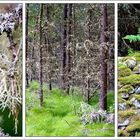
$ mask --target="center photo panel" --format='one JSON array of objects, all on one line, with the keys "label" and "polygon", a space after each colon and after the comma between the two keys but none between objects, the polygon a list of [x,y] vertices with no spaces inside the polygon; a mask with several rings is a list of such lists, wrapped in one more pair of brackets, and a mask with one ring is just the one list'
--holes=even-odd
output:
[{"label": "center photo panel", "polygon": [[115,110],[114,108],[115,104],[114,97],[115,99],[114,82],[114,4],[108,3],[109,4],[103,3],[64,3],[60,4],[52,3],[31,3],[26,5],[26,136],[30,137],[35,136],[50,137],[48,136],[56,137],[54,136],[69,137],[75,136],[80,137],[114,137],[115,133]]}]

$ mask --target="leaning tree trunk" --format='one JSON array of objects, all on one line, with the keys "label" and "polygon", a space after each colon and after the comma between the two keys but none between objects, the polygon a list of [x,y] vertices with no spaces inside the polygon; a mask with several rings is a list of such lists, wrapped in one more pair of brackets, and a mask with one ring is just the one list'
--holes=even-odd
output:
[{"label": "leaning tree trunk", "polygon": [[40,7],[40,21],[39,26],[40,32],[39,43],[40,41],[39,45],[40,44],[39,48],[40,46],[39,50],[40,54],[40,61],[39,59],[40,65],[40,105],[42,108],[43,104],[43,70],[42,72],[43,68],[43,63],[42,58],[43,52],[42,37],[42,27],[43,13],[43,4],[41,4]]},{"label": "leaning tree trunk", "polygon": [[106,45],[107,39],[105,34],[107,30],[107,4],[102,4],[101,7],[101,29],[100,44],[100,78],[99,76],[100,80],[100,109],[105,110],[107,110],[107,52]]}]

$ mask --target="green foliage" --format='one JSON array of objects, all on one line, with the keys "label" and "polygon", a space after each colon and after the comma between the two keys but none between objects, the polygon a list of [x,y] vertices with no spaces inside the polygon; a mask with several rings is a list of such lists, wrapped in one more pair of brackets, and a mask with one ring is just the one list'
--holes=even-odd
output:
[{"label": "green foliage", "polygon": [[[44,101],[44,105],[41,109],[39,105],[38,97],[35,97],[39,94],[35,94],[33,95],[35,96],[31,97],[35,102],[36,104],[31,108],[27,108],[26,119],[26,135],[29,136],[113,136],[114,134],[114,125],[112,124],[106,124],[102,122],[85,125],[82,124],[79,115],[78,117],[79,112],[79,108],[83,99],[81,95],[80,94],[76,94],[64,95],[60,89],[56,88],[49,93],[46,89],[44,93],[45,95]],[[38,90],[39,87],[34,87],[35,85],[38,86],[38,85],[34,80],[27,89],[26,92],[26,106],[30,105],[31,100],[29,100],[31,92],[35,92],[34,89]],[[110,91],[109,96],[111,95],[111,100],[113,95]]]},{"label": "green foliage", "polygon": [[122,38],[125,39],[126,39],[130,41],[130,43],[140,41],[140,28],[138,28],[138,34],[136,35],[127,35],[124,37]]},{"label": "green foliage", "polygon": [[133,50],[135,49],[129,48],[128,49],[128,56],[129,56],[133,55],[135,51]]},{"label": "green foliage", "polygon": [[124,37],[122,38],[125,39],[126,39],[130,41],[130,43],[140,41],[140,34],[136,34],[138,35],[127,35]]},{"label": "green foliage", "polygon": [[[108,111],[111,110],[111,107],[113,110],[114,106],[114,95],[113,91],[109,91],[107,94],[107,99]],[[94,106],[95,109],[99,109],[99,94],[95,95],[90,101],[89,104],[93,106]]]}]

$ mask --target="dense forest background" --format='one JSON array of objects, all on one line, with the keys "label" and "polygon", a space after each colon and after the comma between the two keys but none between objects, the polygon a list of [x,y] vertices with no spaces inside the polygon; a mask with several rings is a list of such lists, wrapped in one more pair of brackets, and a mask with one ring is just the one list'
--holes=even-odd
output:
[{"label": "dense forest background", "polygon": [[114,5],[112,4],[27,4],[26,7],[26,88],[26,132],[27,136],[114,136]]},{"label": "dense forest background", "polygon": [[140,4],[119,4],[118,7],[118,56],[119,54],[118,61],[118,131],[119,129],[118,134],[119,136],[134,137],[140,136],[140,115],[139,111],[140,107],[140,24],[139,26],[140,20]]}]

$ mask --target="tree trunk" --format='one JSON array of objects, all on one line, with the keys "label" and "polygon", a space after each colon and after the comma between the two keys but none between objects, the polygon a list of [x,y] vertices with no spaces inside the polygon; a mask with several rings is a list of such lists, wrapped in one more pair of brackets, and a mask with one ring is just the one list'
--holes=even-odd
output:
[{"label": "tree trunk", "polygon": [[75,36],[76,32],[76,17],[75,13],[76,13],[75,5],[71,6],[73,7],[73,34],[72,32],[73,35],[73,39],[72,37],[73,42],[71,43],[73,43],[72,50],[72,58],[71,62],[72,60],[71,64],[72,78],[72,94],[74,91],[74,86],[76,86],[76,79],[75,72],[74,68],[76,67],[76,34]]},{"label": "tree trunk", "polygon": [[39,42],[40,46],[39,50],[40,52],[40,62],[39,60],[40,64],[40,105],[42,108],[43,104],[43,74],[42,70],[43,68],[43,64],[42,57],[43,53],[42,38],[42,25],[43,11],[43,4],[41,4],[40,7],[40,24],[39,22],[40,35],[39,40],[40,44]]},{"label": "tree trunk", "polygon": [[[51,41],[49,36],[49,32],[48,31],[44,34],[46,34],[45,40],[46,44],[45,42],[46,46],[47,54],[49,57],[50,60],[51,58],[51,51],[50,53]],[[51,92],[52,88],[52,68],[49,66],[51,65],[49,61],[48,62],[48,68],[49,70],[48,75],[49,89]],[[46,13],[46,17],[47,23],[46,21],[46,26],[48,26],[48,24],[50,21],[50,17],[49,4],[46,4],[45,7]]]},{"label": "tree trunk", "polygon": [[88,32],[87,36],[88,34],[88,39],[91,40],[92,40],[92,14],[93,12],[91,8],[89,8],[87,12],[88,16],[87,14],[88,18],[88,22],[87,27],[88,25],[87,29],[88,27]]},{"label": "tree trunk", "polygon": [[107,4],[102,4],[101,7],[101,29],[100,44],[100,67],[101,65],[100,70],[100,78],[99,76],[100,82],[100,109],[105,110],[107,110],[107,50],[105,48],[107,40],[105,33],[107,30]]},{"label": "tree trunk", "polygon": [[88,75],[87,80],[87,101],[89,104],[90,98],[90,77],[89,66],[90,68],[89,64],[90,65],[88,60],[87,64],[88,62],[87,67],[88,67],[87,70]]},{"label": "tree trunk", "polygon": [[61,88],[64,90],[66,90],[66,54],[67,40],[67,20],[68,16],[67,15],[68,11],[67,13],[68,9],[68,4],[64,4],[64,18],[63,16],[64,24],[63,34],[63,38],[62,51],[61,49],[62,53],[61,51],[62,57],[62,61],[61,76]]},{"label": "tree trunk", "polygon": [[69,20],[68,23],[68,41],[67,46],[68,44],[67,55],[67,89],[66,90],[69,95],[70,86],[70,82],[71,78],[70,74],[71,68],[71,54],[72,40],[72,4],[69,4],[68,19]]},{"label": "tree trunk", "polygon": [[[28,14],[29,8],[29,4],[27,4],[26,11],[26,61],[27,63],[28,55],[28,21],[29,15]],[[29,84],[29,74],[28,76],[27,67],[26,70],[26,86],[30,85]]]},{"label": "tree trunk", "polygon": [[[86,102],[90,103],[89,102],[90,98],[90,91],[91,93],[90,89],[91,87],[90,83],[91,79],[90,74],[91,76],[90,71],[90,60],[87,60],[87,69],[86,67],[87,71],[87,75],[88,73],[86,80],[86,100],[85,98]],[[90,7],[87,11],[87,38],[88,40],[92,40],[92,16],[93,12],[91,8]],[[87,58],[91,59],[90,58],[90,55],[88,54]]]},{"label": "tree trunk", "polygon": [[[31,80],[38,80],[36,63],[35,64],[36,60],[35,61],[36,55],[35,57],[36,50],[35,52],[36,40],[37,38],[36,37],[37,33],[35,32],[34,31],[33,38],[33,44],[30,48],[31,52],[31,59],[30,57],[31,61],[31,69],[32,75],[31,76]],[[36,21],[35,24],[34,28],[35,26],[36,28],[39,23],[39,16],[40,12],[38,10],[38,12],[34,17]]]}]

